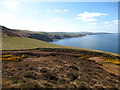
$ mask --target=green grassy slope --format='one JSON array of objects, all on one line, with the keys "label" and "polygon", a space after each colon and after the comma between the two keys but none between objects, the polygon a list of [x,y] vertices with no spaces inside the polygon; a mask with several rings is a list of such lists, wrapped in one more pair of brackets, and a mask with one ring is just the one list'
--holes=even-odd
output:
[{"label": "green grassy slope", "polygon": [[17,37],[8,37],[6,38],[2,38],[2,49],[5,50],[18,50],[25,49],[40,48],[61,48],[65,46],[62,46],[49,43],[39,40],[29,38]]}]

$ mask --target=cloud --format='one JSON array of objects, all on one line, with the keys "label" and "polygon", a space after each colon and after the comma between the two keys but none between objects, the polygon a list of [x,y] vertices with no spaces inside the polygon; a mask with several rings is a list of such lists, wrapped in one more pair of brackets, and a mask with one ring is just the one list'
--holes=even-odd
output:
[{"label": "cloud", "polygon": [[64,9],[64,12],[68,12],[68,9]]},{"label": "cloud", "polygon": [[118,20],[113,20],[113,22],[118,22]]},{"label": "cloud", "polygon": [[104,24],[110,24],[110,22],[104,22]]},{"label": "cloud", "polygon": [[76,20],[80,20],[88,22],[95,21],[97,20],[95,19],[83,17],[77,17]]},{"label": "cloud", "polygon": [[88,23],[88,25],[96,25],[98,23]]},{"label": "cloud", "polygon": [[50,21],[60,23],[67,23],[69,21],[59,18],[53,18],[51,19],[50,20]]},{"label": "cloud", "polygon": [[120,20],[113,20],[113,23],[116,24],[120,24]]},{"label": "cloud", "polygon": [[2,3],[3,6],[4,4],[5,8],[14,10],[18,9],[21,4],[20,1],[16,0],[4,0]]},{"label": "cloud", "polygon": [[81,20],[86,22],[90,22],[98,20],[94,17],[104,16],[109,14],[101,13],[89,12],[84,12],[80,14],[79,14],[77,18],[75,19],[77,20]]},{"label": "cloud", "polygon": [[58,9],[53,11],[57,13],[62,13],[63,11]]},{"label": "cloud", "polygon": [[59,13],[63,13],[68,12],[68,9],[60,10],[62,9],[56,9],[52,10],[49,9],[45,11],[48,12],[52,12]]},{"label": "cloud", "polygon": [[109,21],[104,22],[105,25],[110,26],[120,23],[120,20],[114,20],[111,22],[107,22]]},{"label": "cloud", "polygon": [[105,23],[104,21],[104,26],[107,27],[111,27],[115,25],[113,24],[115,23],[106,21]]}]

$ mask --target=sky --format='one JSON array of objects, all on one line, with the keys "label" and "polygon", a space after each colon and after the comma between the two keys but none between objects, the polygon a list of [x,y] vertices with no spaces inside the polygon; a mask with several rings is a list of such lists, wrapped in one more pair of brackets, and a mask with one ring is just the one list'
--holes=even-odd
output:
[{"label": "sky", "polygon": [[55,0],[51,1],[53,2],[48,2],[49,1],[45,0],[46,2],[42,2],[38,0],[0,0],[0,25],[6,26],[6,27],[14,29],[18,29],[36,31],[55,32],[110,32],[114,33],[118,32],[118,4],[117,0],[109,0],[112,2],[108,2],[108,0],[104,0],[105,2],[93,2],[94,0],[91,2],[86,2],[90,0],[88,0],[85,2],[78,2],[78,0],[74,1],[74,2],[70,0],[68,3],[68,1],[64,2],[55,2]]}]

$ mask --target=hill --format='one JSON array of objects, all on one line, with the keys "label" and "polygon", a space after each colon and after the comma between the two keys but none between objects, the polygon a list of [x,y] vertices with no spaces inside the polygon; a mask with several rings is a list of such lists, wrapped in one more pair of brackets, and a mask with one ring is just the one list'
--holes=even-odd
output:
[{"label": "hill", "polygon": [[61,48],[65,46],[62,46],[49,43],[39,40],[30,38],[20,37],[5,37],[7,38],[2,38],[2,49],[5,50],[17,50],[26,49],[41,48],[60,48],[61,46]]},{"label": "hill", "polygon": [[2,37],[9,37],[7,36],[14,37],[27,37],[28,35],[28,33],[24,31],[20,30],[9,29],[9,28],[2,26],[0,26],[2,33]]},{"label": "hill", "polygon": [[48,35],[40,34],[35,34],[35,32],[30,31],[26,30],[22,30],[10,29],[6,27],[2,26],[0,26],[0,28],[2,32],[2,36],[3,38],[6,37],[21,37],[32,38],[40,40],[49,42],[52,41],[53,41]]}]

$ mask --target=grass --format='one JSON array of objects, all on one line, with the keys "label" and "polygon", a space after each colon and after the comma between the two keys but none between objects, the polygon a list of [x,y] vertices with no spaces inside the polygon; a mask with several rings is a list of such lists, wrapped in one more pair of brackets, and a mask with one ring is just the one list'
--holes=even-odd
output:
[{"label": "grass", "polygon": [[10,37],[6,38],[2,38],[2,50],[18,50],[25,49],[40,48],[61,48],[65,46],[62,46],[49,43],[39,40],[29,38],[15,37]]}]

